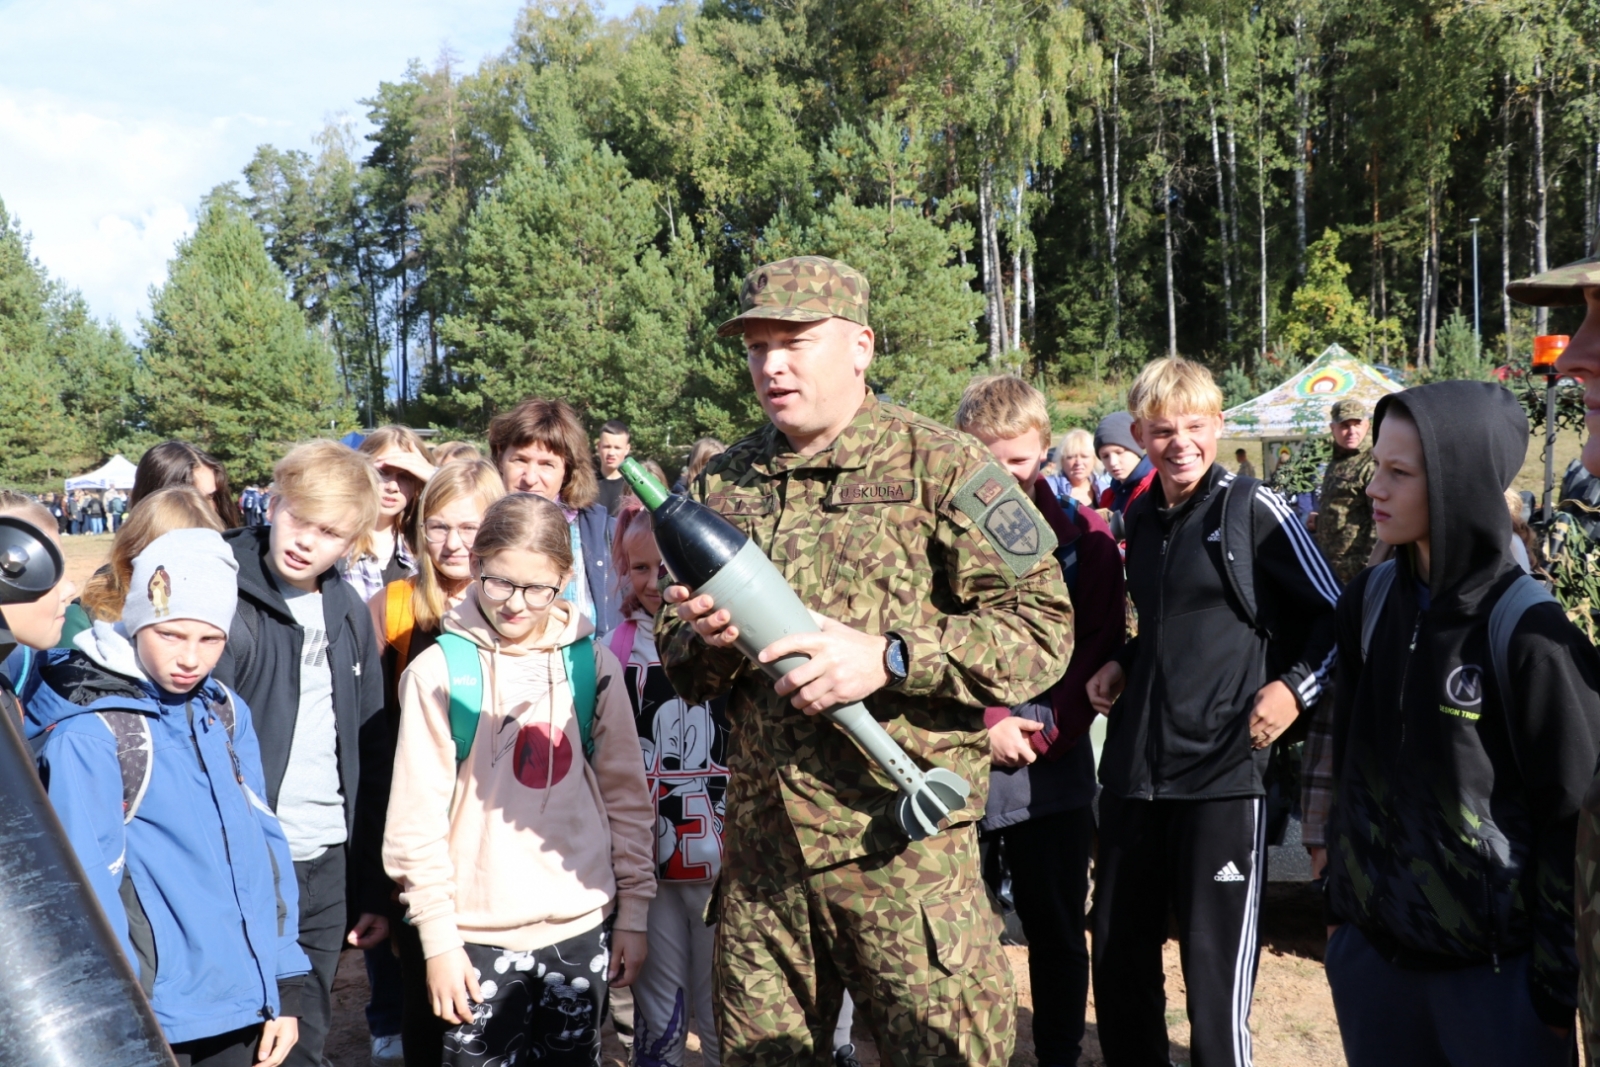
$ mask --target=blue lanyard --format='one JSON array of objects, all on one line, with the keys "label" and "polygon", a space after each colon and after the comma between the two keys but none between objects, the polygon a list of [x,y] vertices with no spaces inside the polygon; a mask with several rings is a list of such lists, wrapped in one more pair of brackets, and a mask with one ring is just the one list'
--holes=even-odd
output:
[{"label": "blue lanyard", "polygon": [[[573,577],[562,593],[562,597],[575,606],[578,602],[578,569],[584,566],[579,529],[575,521],[569,524],[569,535],[574,566]],[[589,621],[596,626],[597,599],[591,591],[588,613]]]}]

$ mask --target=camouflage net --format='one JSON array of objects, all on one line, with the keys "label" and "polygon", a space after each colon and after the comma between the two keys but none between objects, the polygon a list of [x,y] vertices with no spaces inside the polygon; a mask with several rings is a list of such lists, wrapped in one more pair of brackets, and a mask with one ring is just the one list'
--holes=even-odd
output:
[{"label": "camouflage net", "polygon": [[1333,456],[1333,443],[1331,437],[1325,435],[1303,440],[1291,446],[1291,457],[1277,466],[1268,482],[1268,486],[1287,499],[1291,499],[1298,493],[1316,492],[1320,489],[1324,471]]},{"label": "camouflage net", "polygon": [[1569,619],[1594,643],[1600,643],[1600,622],[1596,615],[1600,602],[1600,544],[1590,538],[1575,517],[1559,511],[1546,534],[1545,549],[1546,562],[1545,568],[1552,581],[1552,592],[1561,604]]}]

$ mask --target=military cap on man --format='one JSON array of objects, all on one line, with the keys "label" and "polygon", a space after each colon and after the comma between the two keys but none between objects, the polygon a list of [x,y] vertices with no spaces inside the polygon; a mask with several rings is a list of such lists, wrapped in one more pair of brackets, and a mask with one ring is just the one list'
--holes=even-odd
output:
[{"label": "military cap on man", "polygon": [[1560,266],[1531,277],[1514,281],[1506,286],[1506,293],[1518,302],[1538,306],[1572,306],[1585,304],[1584,289],[1592,287],[1600,287],[1600,255]]},{"label": "military cap on man", "polygon": [[866,327],[869,289],[866,277],[843,262],[819,256],[800,256],[782,260],[759,267],[746,275],[740,290],[740,314],[718,326],[718,336],[725,337],[739,334],[745,322],[754,319],[770,319],[807,324],[838,316]]},{"label": "military cap on man", "polygon": [[1359,398],[1350,397],[1340,400],[1333,405],[1330,412],[1330,421],[1334,423],[1357,419],[1366,420],[1371,418],[1371,412],[1369,406]]}]

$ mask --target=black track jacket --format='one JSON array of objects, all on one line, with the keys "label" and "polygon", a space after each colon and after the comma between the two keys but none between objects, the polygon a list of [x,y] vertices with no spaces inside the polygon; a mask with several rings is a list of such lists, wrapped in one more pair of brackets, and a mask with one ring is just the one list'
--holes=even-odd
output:
[{"label": "black track jacket", "polygon": [[[1264,629],[1255,629],[1227,583],[1221,549],[1224,490],[1235,476],[1215,464],[1187,502],[1168,509],[1159,476],[1125,514],[1127,586],[1139,616],[1139,634],[1116,656],[1129,678],[1125,693],[1111,711],[1099,776],[1105,789],[1125,799],[1206,799],[1263,795],[1262,776],[1270,750],[1253,751],[1248,726],[1255,694],[1270,681],[1282,680],[1294,694],[1302,715],[1317,701],[1334,662],[1334,608],[1340,592],[1336,577],[1293,511],[1268,488],[1257,488],[1254,501],[1256,538],[1253,571]],[[1275,630],[1298,636],[1275,641],[1268,636]],[[1276,626],[1274,620],[1292,620],[1292,625]]]}]

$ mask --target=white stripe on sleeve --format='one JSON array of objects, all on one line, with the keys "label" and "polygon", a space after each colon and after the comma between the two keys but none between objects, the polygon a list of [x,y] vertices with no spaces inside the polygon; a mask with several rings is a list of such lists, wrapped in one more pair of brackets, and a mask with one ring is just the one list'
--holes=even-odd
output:
[{"label": "white stripe on sleeve", "polygon": [[1336,605],[1340,594],[1340,586],[1325,558],[1295,513],[1274,493],[1263,486],[1257,489],[1257,499],[1266,504],[1285,530],[1302,569],[1318,593],[1323,596],[1331,606]]}]

